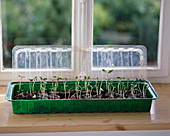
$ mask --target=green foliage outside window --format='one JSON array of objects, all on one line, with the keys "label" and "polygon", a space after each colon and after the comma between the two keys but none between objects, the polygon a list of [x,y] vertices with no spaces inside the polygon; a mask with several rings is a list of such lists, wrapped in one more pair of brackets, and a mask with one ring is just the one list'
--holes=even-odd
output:
[{"label": "green foliage outside window", "polygon": [[[2,23],[3,45],[3,57],[4,67],[11,67],[12,62],[12,48],[17,45],[71,45],[71,0],[1,0]],[[157,60],[158,31],[159,27],[160,0],[94,0],[94,44],[122,44],[126,45],[129,44],[133,45],[138,44],[147,46],[148,51],[148,62],[156,62]],[[121,37],[117,40],[115,34]],[[122,34],[125,35],[125,41],[123,37]]]}]

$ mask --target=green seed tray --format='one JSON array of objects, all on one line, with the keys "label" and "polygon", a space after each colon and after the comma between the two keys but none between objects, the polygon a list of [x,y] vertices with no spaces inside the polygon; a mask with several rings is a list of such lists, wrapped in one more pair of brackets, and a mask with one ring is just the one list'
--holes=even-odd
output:
[{"label": "green seed tray", "polygon": [[[146,94],[148,98],[138,99],[140,98],[130,99],[68,99],[48,100],[14,100],[14,92],[18,90],[19,86],[19,82],[10,82],[8,85],[6,95],[6,100],[11,101],[13,109],[13,113],[18,114],[24,114],[22,113],[31,114],[38,113],[42,114],[47,113],[90,113],[95,112],[99,113],[108,112],[149,112],[151,107],[152,101],[158,98],[159,97],[148,80],[147,82],[145,82],[148,86],[146,93]],[[22,82],[22,89],[25,91],[29,90],[29,82]],[[75,81],[67,81],[68,88],[72,88],[75,87]],[[63,90],[63,82],[59,80],[59,86],[58,90],[61,91]],[[40,82],[36,82],[35,85],[35,91],[39,91]],[[50,90],[50,89],[52,82],[48,81],[47,84],[47,91]],[[115,86],[119,82],[117,81],[112,81]],[[95,84],[95,81],[90,81],[91,84]],[[79,83],[81,84],[85,83],[83,81]],[[105,81],[104,80],[103,84],[103,88],[105,83]],[[128,81],[122,81],[126,83]]]}]

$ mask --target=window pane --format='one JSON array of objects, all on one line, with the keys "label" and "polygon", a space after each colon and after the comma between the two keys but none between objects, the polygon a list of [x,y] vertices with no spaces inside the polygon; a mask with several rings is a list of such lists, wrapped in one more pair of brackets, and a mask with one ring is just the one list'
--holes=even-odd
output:
[{"label": "window pane", "polygon": [[11,68],[12,66],[12,49],[17,45],[71,45],[71,1],[69,0],[1,0],[2,27],[3,49],[3,63],[5,68]]},{"label": "window pane", "polygon": [[147,49],[147,61],[150,66],[157,65],[157,60],[158,38],[159,23],[160,5],[160,0],[94,0],[94,45],[144,45]]}]

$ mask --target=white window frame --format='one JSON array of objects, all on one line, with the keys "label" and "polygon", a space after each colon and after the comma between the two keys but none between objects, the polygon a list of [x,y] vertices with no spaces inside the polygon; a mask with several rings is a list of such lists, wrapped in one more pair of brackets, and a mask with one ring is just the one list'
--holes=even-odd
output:
[{"label": "white window frame", "polygon": [[[92,61],[92,54],[87,52],[86,57],[80,57],[83,56],[83,51],[91,51],[93,47],[93,0],[72,0],[72,50],[74,51],[72,61],[74,72],[77,72],[82,71],[81,63],[82,61],[78,58],[83,58],[84,62],[89,66],[84,70],[88,73],[91,69],[91,61],[89,61],[89,57]],[[152,82],[170,83],[170,73],[169,75],[170,69],[169,71],[170,65],[170,48],[168,44],[170,43],[170,37],[169,39],[170,31],[170,0],[161,0],[160,17],[159,32],[158,53],[158,57],[157,61],[158,65],[157,67],[147,67],[148,80]],[[4,69],[2,64],[3,64],[3,58],[2,50],[3,52],[2,43],[2,26],[1,21],[0,22],[0,85],[2,84],[6,84],[10,81],[12,80],[12,70],[10,69]],[[1,20],[1,13],[0,15],[0,20]],[[1,4],[0,2],[0,6],[1,8]]]},{"label": "white window frame", "polygon": [[159,32],[158,49],[158,56],[157,60],[158,66],[156,67],[148,67],[148,78],[151,82],[160,83],[170,83],[170,74],[169,76],[170,70],[170,51],[170,45],[169,47],[170,39],[169,37],[170,33],[170,13],[170,1],[168,0],[161,0],[160,15]]}]

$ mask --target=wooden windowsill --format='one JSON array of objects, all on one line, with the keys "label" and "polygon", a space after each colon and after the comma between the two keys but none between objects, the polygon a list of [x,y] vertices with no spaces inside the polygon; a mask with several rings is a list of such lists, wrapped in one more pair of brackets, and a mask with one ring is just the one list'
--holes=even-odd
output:
[{"label": "wooden windowsill", "polygon": [[152,84],[158,94],[160,98],[156,100],[152,103],[151,111],[146,113],[137,112],[135,113],[84,113],[76,114],[72,113],[68,114],[34,114],[30,115],[26,114],[16,115],[12,113],[12,106],[11,102],[6,101],[5,98],[6,86],[0,86],[0,133],[22,133],[45,132],[57,132],[80,131],[103,131],[126,130],[161,130],[170,129],[170,110],[169,106],[170,102],[170,84]]}]

